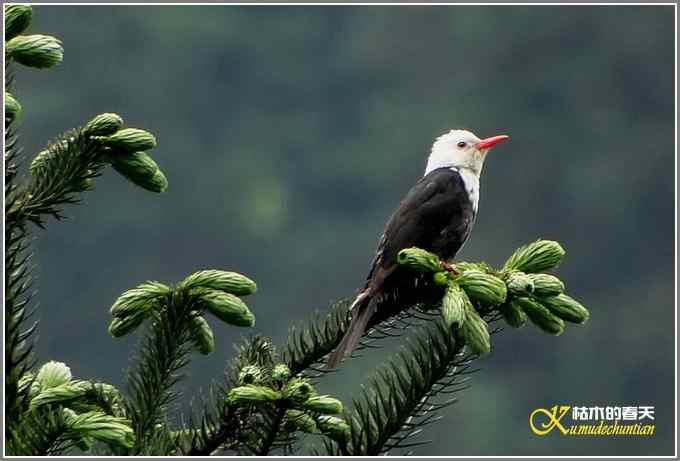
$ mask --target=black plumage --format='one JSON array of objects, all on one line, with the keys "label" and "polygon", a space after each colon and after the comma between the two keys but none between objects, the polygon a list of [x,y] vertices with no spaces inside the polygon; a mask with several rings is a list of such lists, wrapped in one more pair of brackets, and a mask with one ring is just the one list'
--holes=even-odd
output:
[{"label": "black plumage", "polygon": [[354,349],[367,328],[390,316],[394,312],[380,312],[381,299],[398,299],[408,306],[417,300],[416,285],[417,275],[398,266],[396,262],[398,252],[402,249],[415,246],[437,254],[443,260],[451,260],[469,237],[475,217],[475,208],[463,178],[455,168],[437,168],[423,177],[413,186],[389,220],[382,236],[363,290],[353,305],[351,323],[342,341],[329,358],[328,367],[335,368],[342,359]]}]

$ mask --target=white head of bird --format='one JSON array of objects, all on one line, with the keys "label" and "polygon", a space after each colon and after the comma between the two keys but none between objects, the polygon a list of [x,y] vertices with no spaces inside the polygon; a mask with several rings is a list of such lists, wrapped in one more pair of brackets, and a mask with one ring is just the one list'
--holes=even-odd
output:
[{"label": "white head of bird", "polygon": [[425,174],[439,168],[452,168],[457,170],[462,173],[472,174],[478,179],[481,173],[484,161],[488,152],[492,147],[508,138],[507,134],[481,139],[471,132],[466,130],[452,130],[438,137],[433,144],[426,167]]}]

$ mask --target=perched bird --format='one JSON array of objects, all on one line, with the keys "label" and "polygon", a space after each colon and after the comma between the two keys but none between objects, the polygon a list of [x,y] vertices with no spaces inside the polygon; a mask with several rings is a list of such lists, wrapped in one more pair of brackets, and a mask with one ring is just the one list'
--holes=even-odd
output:
[{"label": "perched bird", "polygon": [[423,177],[413,186],[387,223],[363,289],[352,304],[350,325],[339,345],[330,356],[327,363],[328,368],[336,368],[342,359],[353,351],[369,325],[377,323],[376,317],[385,318],[385,313],[380,312],[380,301],[386,298],[403,300],[409,295],[413,295],[418,276],[398,268],[396,259],[400,250],[415,246],[437,254],[442,260],[450,262],[469,237],[478,208],[480,185],[480,176],[486,155],[492,147],[509,138],[503,135],[480,139],[467,130],[452,130],[436,139],[432,146]]}]

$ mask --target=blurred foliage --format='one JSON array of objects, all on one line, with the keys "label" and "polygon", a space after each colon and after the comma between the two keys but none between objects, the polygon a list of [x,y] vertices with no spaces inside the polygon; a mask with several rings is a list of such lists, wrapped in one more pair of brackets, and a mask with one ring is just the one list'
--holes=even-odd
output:
[{"label": "blurred foliage", "polygon": [[[540,332],[517,335],[510,330],[494,338],[494,350],[462,402],[444,412],[447,424],[433,425],[428,434],[436,441],[422,450],[425,455],[487,455],[670,454],[673,446],[673,295],[674,135],[673,6],[551,7],[403,7],[45,6],[34,22],[37,30],[49,30],[70,46],[64,64],[45,74],[19,69],[13,94],[21,103],[24,152],[31,155],[43,149],[34,133],[58,133],[105,109],[128,114],[130,126],[145,126],[162,140],[162,163],[172,187],[160,197],[114,185],[122,178],[105,175],[86,199],[89,206],[69,209],[70,220],[38,237],[36,262],[43,329],[36,349],[40,363],[55,356],[71,365],[75,374],[118,385],[136,340],[111,341],[104,329],[109,315],[101,304],[142,279],[177,280],[193,267],[233,265],[257,280],[261,290],[251,301],[258,312],[258,329],[280,343],[287,334],[280,327],[308,316],[310,308],[352,293],[361,283],[386,218],[423,170],[430,142],[448,128],[468,127],[481,136],[508,132],[513,140],[493,152],[484,170],[481,205],[474,232],[460,258],[497,263],[529,237],[557,239],[569,250],[571,263],[558,273],[569,289],[594,311],[588,327],[549,341]],[[649,438],[537,438],[525,424],[533,408],[559,403],[579,405],[655,405],[658,434]],[[217,325],[215,353],[189,368],[188,395],[197,390],[232,353],[233,331]],[[358,381],[383,358],[382,353],[368,355],[324,382],[325,390],[345,400]]]}]

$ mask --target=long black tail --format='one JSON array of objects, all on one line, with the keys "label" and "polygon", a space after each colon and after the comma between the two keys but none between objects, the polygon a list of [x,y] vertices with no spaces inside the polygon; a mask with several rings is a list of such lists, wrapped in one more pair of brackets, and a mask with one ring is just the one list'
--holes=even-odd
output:
[{"label": "long black tail", "polygon": [[348,328],[343,338],[335,350],[331,353],[327,362],[327,368],[331,369],[335,369],[344,358],[352,353],[357,346],[366,329],[366,327],[375,310],[375,304],[372,297],[365,291],[358,296],[351,309],[352,317]]}]

